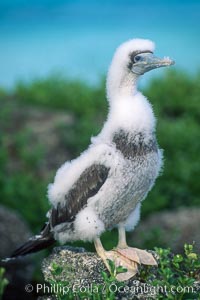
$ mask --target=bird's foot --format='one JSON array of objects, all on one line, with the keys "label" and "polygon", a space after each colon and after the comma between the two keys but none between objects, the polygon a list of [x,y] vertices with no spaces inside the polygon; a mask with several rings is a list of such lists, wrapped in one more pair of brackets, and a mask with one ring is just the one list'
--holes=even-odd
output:
[{"label": "bird's foot", "polygon": [[123,256],[127,257],[126,258],[131,260],[134,261],[139,264],[150,265],[157,265],[157,263],[155,259],[152,254],[146,251],[147,250],[143,250],[136,248],[128,247],[128,246],[125,248],[118,248],[118,247],[114,250]]},{"label": "bird's foot", "polygon": [[[119,255],[122,263],[124,262],[128,263],[128,268],[122,264],[122,266],[127,268],[128,272],[127,276],[126,278],[126,273],[117,274],[119,275],[116,277],[119,281],[123,281],[128,279],[134,276],[138,271],[138,265],[142,264],[147,265],[153,265],[157,266],[157,263],[153,255],[145,250],[143,250],[136,248],[128,247],[128,246],[125,248],[120,248],[118,247],[113,251]],[[135,266],[134,271],[133,270],[133,266]],[[130,268],[130,272],[129,270]]]},{"label": "bird's foot", "polygon": [[113,261],[114,264],[116,269],[116,271],[118,267],[122,267],[125,269],[127,269],[122,273],[120,273],[116,272],[115,276],[118,281],[123,281],[127,280],[137,274],[138,270],[138,262],[134,261],[134,259],[132,258],[130,259],[124,255],[117,251],[117,249],[114,249],[110,251],[105,251],[103,257],[101,256],[106,266],[110,273],[112,273],[112,271],[108,261],[109,260]]},{"label": "bird's foot", "polygon": [[126,242],[122,239],[117,248],[114,249],[110,251],[106,251],[103,247],[99,238],[96,238],[94,242],[96,250],[98,254],[101,258],[109,271],[112,275],[111,265],[110,267],[108,259],[109,260],[113,261],[116,269],[120,266],[124,268],[128,271],[122,273],[118,273],[116,272],[115,276],[118,281],[124,281],[129,279],[138,273],[138,265],[142,264],[149,265],[157,265],[157,263],[152,254],[148,253],[147,251],[136,248],[132,248],[127,246]]}]

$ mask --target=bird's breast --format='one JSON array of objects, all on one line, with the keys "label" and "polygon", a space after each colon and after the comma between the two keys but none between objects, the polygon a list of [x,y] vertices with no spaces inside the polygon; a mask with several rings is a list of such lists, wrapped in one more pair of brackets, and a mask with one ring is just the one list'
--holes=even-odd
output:
[{"label": "bird's breast", "polygon": [[133,134],[132,134],[121,129],[113,135],[113,139],[112,141],[114,144],[117,150],[120,151],[124,158],[125,159],[135,160],[139,157],[143,157],[148,154],[150,153],[157,152],[158,148],[157,143],[155,136],[156,135],[150,134],[151,135],[146,135],[142,132],[137,132]]},{"label": "bird's breast", "polygon": [[116,150],[121,158],[120,162],[113,172],[114,175],[109,178],[104,186],[105,196],[103,192],[102,195],[103,202],[99,201],[99,212],[107,228],[114,226],[127,219],[127,218],[134,209],[138,202],[142,201],[152,187],[159,173],[162,163],[162,158],[160,150],[158,148],[156,140],[154,136],[146,137],[141,133],[138,133],[132,136],[121,130],[113,136],[113,143],[115,144]]}]

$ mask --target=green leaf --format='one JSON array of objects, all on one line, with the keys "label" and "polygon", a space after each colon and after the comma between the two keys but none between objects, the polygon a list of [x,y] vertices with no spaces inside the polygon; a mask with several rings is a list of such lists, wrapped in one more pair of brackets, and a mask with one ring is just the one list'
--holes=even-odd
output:
[{"label": "green leaf", "polygon": [[127,272],[127,269],[121,266],[118,266],[116,269],[116,273],[119,274],[119,273],[123,273]]}]

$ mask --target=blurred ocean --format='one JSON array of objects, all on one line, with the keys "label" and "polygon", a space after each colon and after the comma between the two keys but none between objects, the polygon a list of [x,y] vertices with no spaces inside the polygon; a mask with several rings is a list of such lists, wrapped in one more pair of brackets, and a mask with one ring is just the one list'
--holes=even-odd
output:
[{"label": "blurred ocean", "polygon": [[129,0],[104,0],[100,1],[80,0],[0,0],[0,86],[12,87],[16,80],[29,80],[34,77],[43,76],[55,72],[61,72],[73,78],[80,78],[92,84],[96,83],[106,71],[116,47],[122,42],[134,37],[149,38],[156,42],[157,48],[156,55],[169,56],[176,60],[176,67],[180,67],[189,72],[196,72],[200,65],[200,57],[199,53],[200,45],[200,1],[188,0],[139,1]]}]

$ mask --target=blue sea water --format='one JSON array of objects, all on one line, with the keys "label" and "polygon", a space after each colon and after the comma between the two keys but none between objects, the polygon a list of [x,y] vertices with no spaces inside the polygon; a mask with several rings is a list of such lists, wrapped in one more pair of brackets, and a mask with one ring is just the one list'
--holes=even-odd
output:
[{"label": "blue sea water", "polygon": [[[200,45],[200,1],[190,0],[165,0],[161,1],[155,0],[150,1],[146,0],[136,1],[132,0],[110,0],[106,1],[76,0],[0,0],[0,86],[12,87],[17,80],[30,80],[35,77],[42,77],[54,72],[61,72],[72,78],[80,78],[94,84],[105,74],[115,49],[120,43],[134,37],[149,38],[156,42],[157,49],[156,54],[162,56],[169,56],[176,60],[176,68],[182,68],[186,71],[193,73],[197,71],[200,65],[200,57],[199,53]],[[159,73],[156,72],[149,75],[151,77]]]}]

